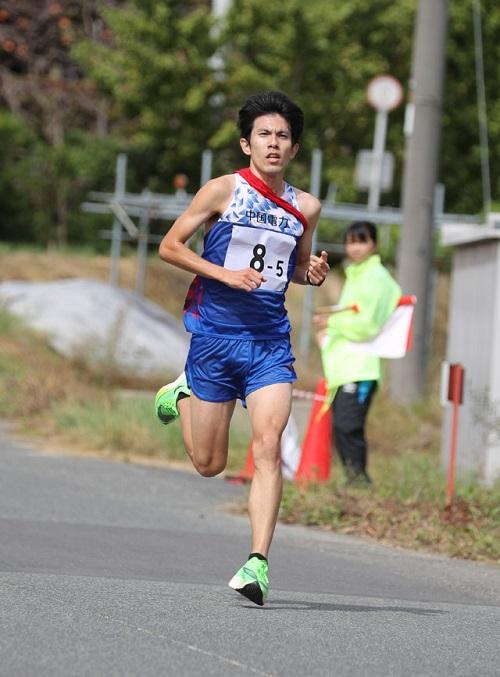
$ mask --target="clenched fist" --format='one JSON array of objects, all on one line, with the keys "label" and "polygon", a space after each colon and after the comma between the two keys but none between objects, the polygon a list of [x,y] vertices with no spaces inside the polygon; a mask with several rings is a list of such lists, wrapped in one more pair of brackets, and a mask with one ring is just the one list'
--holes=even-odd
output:
[{"label": "clenched fist", "polygon": [[330,268],[327,258],[327,251],[322,251],[319,257],[311,253],[308,269],[307,267],[305,278],[308,283],[314,286],[319,286],[323,283]]},{"label": "clenched fist", "polygon": [[244,290],[249,292],[259,288],[265,280],[264,276],[254,269],[249,267],[241,270],[234,271],[226,269],[224,271],[222,282],[231,288]]}]

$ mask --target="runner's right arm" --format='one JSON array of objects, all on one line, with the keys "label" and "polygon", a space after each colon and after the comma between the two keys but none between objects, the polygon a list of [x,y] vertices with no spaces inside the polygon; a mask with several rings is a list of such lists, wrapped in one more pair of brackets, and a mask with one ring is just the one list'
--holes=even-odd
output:
[{"label": "runner's right arm", "polygon": [[234,178],[230,175],[225,175],[207,182],[198,192],[193,199],[189,207],[178,217],[161,242],[159,249],[159,254],[161,259],[180,268],[201,276],[217,280],[232,288],[248,291],[252,291],[260,286],[264,280],[262,274],[250,267],[236,271],[232,271],[204,259],[186,245],[189,238],[200,228],[205,224],[215,219],[225,210],[234,190]]}]

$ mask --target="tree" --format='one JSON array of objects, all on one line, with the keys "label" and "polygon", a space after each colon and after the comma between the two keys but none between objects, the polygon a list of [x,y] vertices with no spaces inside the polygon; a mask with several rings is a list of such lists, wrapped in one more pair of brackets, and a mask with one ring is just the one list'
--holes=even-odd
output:
[{"label": "tree", "polygon": [[[396,9],[390,0],[353,0],[348,3],[335,3],[325,0],[304,3],[299,0],[284,0],[277,5],[263,0],[234,0],[224,35],[226,70],[225,93],[234,119],[235,108],[249,92],[268,88],[281,89],[301,104],[306,114],[306,129],[302,143],[301,163],[296,163],[293,172],[302,185],[308,174],[309,154],[314,147],[323,148],[325,184],[332,181],[338,184],[343,199],[356,199],[352,178],[355,155],[358,149],[371,147],[374,113],[366,104],[365,93],[368,82],[375,75],[388,72],[401,79],[406,80],[409,65],[403,57],[409,52],[411,37],[405,29],[411,22],[413,1],[403,0]],[[389,144],[401,154],[402,134],[394,124],[390,130]],[[230,121],[216,140],[222,142],[229,133]],[[389,30],[397,36],[389,45],[386,37]]]},{"label": "tree", "polygon": [[31,154],[36,143],[36,136],[27,124],[21,119],[5,111],[0,111],[0,145],[2,162],[0,164],[0,203],[2,208],[0,226],[0,237],[6,240],[25,239],[26,230],[23,226],[30,218],[29,209],[21,186],[17,181],[17,166]]},{"label": "tree", "polygon": [[[441,164],[441,180],[447,188],[447,209],[459,212],[479,212],[482,207],[479,132],[476,93],[473,28],[473,0],[453,0],[450,4],[450,11],[447,68],[447,81],[445,85],[445,94]],[[500,60],[500,5],[494,0],[481,0],[482,14],[486,96],[488,111],[491,174],[493,199],[500,201],[500,164],[498,160],[500,153],[500,100],[498,96],[500,85],[500,71],[498,67]]]},{"label": "tree", "polygon": [[157,177],[163,178],[149,187],[166,189],[166,181],[182,170],[197,185],[201,153],[216,123],[209,101],[216,90],[210,60],[217,46],[211,32],[213,22],[206,3],[187,3],[180,0],[133,0],[120,10],[106,9],[103,15],[114,36],[111,45],[97,45],[88,39],[74,50],[75,55],[103,90],[116,103],[116,117],[134,147],[140,148],[152,158]]},{"label": "tree", "polygon": [[[71,209],[71,195],[75,191],[69,190],[64,172],[67,165],[62,160],[69,152],[66,142],[67,135],[75,128],[84,128],[101,137],[107,134],[107,102],[90,81],[84,79],[83,71],[70,55],[71,44],[87,33],[102,41],[110,39],[96,11],[97,1],[52,0],[41,3],[34,0],[5,0],[0,11],[0,103],[12,113],[26,122],[38,138],[33,148],[32,156],[13,166],[14,173],[21,163],[27,173],[18,177],[24,198],[32,196],[34,211],[25,235],[33,238],[33,226],[38,236],[43,232],[49,240],[64,244],[67,239],[68,215]],[[49,176],[55,180],[42,194],[31,188],[45,184]],[[39,212],[48,193],[52,198],[45,213]]]},{"label": "tree", "polygon": [[[376,75],[388,73],[399,79],[405,87],[410,73],[415,5],[414,0],[352,0],[348,3],[333,3],[328,0],[316,0],[306,3],[296,0],[282,0],[279,5],[262,0],[233,0],[224,37],[227,77],[224,89],[234,116],[237,103],[250,91],[278,87],[302,103],[307,116],[307,127],[303,142],[303,160],[307,160],[312,147],[319,146],[324,150],[324,177],[338,185],[340,199],[363,201],[367,196],[358,195],[353,184],[354,159],[358,150],[371,147],[375,112],[367,105],[365,92],[369,80]],[[445,108],[443,118],[443,140],[441,156],[441,180],[447,187],[447,209],[475,212],[481,208],[480,168],[472,23],[472,0],[450,0],[451,12],[449,35]],[[482,0],[483,12],[487,98],[489,106],[491,157],[496,158],[500,151],[500,103],[496,93],[500,85],[499,78],[500,43],[496,38],[500,30],[500,6],[493,0]],[[399,173],[401,169],[404,149],[403,128],[404,106],[391,113],[387,144],[396,157]],[[500,168],[492,161],[493,194],[499,197]],[[230,126],[229,121],[217,140],[222,146],[227,142]],[[399,193],[397,189],[384,200],[399,205]],[[306,167],[296,163],[296,172],[306,179]],[[399,187],[399,175],[395,185]]]},{"label": "tree", "polygon": [[[338,199],[364,202],[367,196],[356,192],[353,177],[356,151],[371,147],[375,113],[366,103],[366,87],[372,76],[390,72],[406,86],[410,72],[415,0],[351,0],[347,2],[287,0],[234,0],[221,30],[215,30],[208,0],[5,0],[0,9],[0,105],[26,122],[41,145],[30,153],[54,164],[44,173],[54,178],[48,215],[37,215],[38,220],[56,219],[46,236],[64,241],[67,228],[71,229],[80,193],[65,186],[65,170],[80,187],[93,179],[80,180],[71,160],[82,139],[94,149],[93,138],[110,139],[101,145],[103,151],[125,150],[133,154],[139,185],[163,192],[170,190],[172,177],[181,171],[190,177],[189,190],[197,189],[201,152],[207,145],[215,149],[216,172],[231,171],[242,161],[237,142],[236,113],[243,100],[253,91],[271,88],[284,90],[304,107],[307,124],[298,160],[291,166],[290,180],[307,187],[311,149],[319,146],[324,152],[323,197],[331,181],[338,186]],[[451,0],[440,176],[446,188],[447,211],[477,212],[482,207],[471,0]],[[498,63],[500,59],[500,7],[495,0],[482,0],[486,79],[493,197],[498,199],[500,191],[500,112]],[[390,115],[387,146],[396,156],[395,191],[383,197],[386,203],[399,204],[399,177],[404,149],[403,126],[404,105]],[[99,154],[104,170],[88,160],[87,166],[96,172],[93,186],[98,187],[109,170],[110,160]],[[33,185],[44,178],[38,164],[25,161],[24,170],[34,172]],[[213,56],[219,48],[224,68],[216,68]],[[24,144],[13,166],[24,160]],[[0,148],[2,159],[10,157],[8,147]],[[35,191],[27,190],[32,200],[39,200]],[[0,184],[0,195],[9,195]]]}]

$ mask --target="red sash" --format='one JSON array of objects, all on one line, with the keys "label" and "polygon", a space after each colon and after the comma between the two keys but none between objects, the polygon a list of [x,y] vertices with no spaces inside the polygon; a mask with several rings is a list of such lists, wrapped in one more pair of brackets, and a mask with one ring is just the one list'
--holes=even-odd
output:
[{"label": "red sash", "polygon": [[308,227],[308,223],[306,218],[302,212],[301,212],[288,202],[275,193],[272,189],[268,187],[266,183],[259,178],[248,168],[243,168],[235,171],[240,175],[254,188],[265,197],[272,201],[283,209],[296,217],[303,225],[306,230]]}]

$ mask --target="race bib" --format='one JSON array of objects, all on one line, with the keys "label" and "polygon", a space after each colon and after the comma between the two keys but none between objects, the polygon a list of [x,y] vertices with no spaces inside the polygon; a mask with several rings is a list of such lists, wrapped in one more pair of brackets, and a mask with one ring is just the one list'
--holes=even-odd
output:
[{"label": "race bib", "polygon": [[279,292],[284,290],[287,283],[287,275],[289,259],[296,245],[296,241],[294,237],[285,234],[263,229],[245,227],[234,225],[225,258],[224,267],[230,270],[239,270],[250,267],[261,273],[266,281],[260,286],[262,290]]}]

